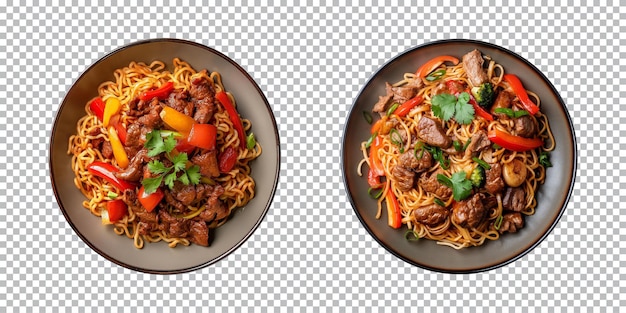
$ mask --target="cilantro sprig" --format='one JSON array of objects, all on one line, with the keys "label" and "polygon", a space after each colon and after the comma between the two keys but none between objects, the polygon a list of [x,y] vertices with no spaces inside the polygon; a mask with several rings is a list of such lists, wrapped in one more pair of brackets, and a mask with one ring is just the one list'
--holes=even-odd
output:
[{"label": "cilantro sprig", "polygon": [[167,131],[157,130],[153,130],[146,134],[146,141],[144,146],[148,151],[147,155],[151,157],[164,153],[166,158],[173,164],[171,166],[167,166],[159,160],[151,160],[148,164],[148,171],[157,176],[143,179],[142,184],[144,188],[144,193],[149,194],[154,193],[162,183],[173,190],[175,181],[179,181],[185,185],[193,184],[194,185],[198,184],[200,180],[199,165],[193,165],[187,169],[188,155],[185,153],[171,154],[176,145],[175,133]]},{"label": "cilantro sprig", "polygon": [[467,92],[463,92],[458,95],[458,97],[451,94],[445,93],[435,95],[431,100],[433,114],[437,117],[447,121],[454,117],[457,122],[465,125],[470,123],[474,118],[475,112],[473,106],[469,104],[470,96]]},{"label": "cilantro sprig", "polygon": [[437,180],[441,183],[451,188],[453,193],[454,200],[459,201],[463,200],[470,196],[472,191],[472,185],[471,181],[466,178],[466,174],[463,170],[459,172],[455,173],[449,178],[442,174],[437,174]]}]

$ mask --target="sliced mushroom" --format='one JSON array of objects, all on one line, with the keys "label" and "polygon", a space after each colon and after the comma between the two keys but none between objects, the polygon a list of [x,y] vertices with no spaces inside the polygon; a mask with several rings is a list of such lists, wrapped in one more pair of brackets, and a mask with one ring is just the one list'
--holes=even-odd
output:
[{"label": "sliced mushroom", "polygon": [[503,166],[502,174],[505,182],[508,186],[513,187],[517,187],[521,185],[525,182],[527,175],[527,169],[524,163],[518,159],[514,159],[512,162],[506,163]]}]

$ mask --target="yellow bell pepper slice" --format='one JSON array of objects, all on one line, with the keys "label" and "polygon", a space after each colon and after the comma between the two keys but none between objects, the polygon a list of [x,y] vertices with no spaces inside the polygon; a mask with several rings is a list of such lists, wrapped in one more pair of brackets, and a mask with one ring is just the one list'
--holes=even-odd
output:
[{"label": "yellow bell pepper slice", "polygon": [[121,142],[115,129],[113,126],[108,128],[109,138],[112,148],[115,160],[120,168],[126,168],[129,164],[129,160],[123,145]]},{"label": "yellow bell pepper slice", "polygon": [[112,116],[113,116],[119,112],[121,108],[121,104],[119,100],[119,99],[112,97],[106,100],[103,117],[103,125],[104,127],[108,127]]},{"label": "yellow bell pepper slice", "polygon": [[194,119],[166,105],[160,112],[160,116],[164,123],[170,127],[186,136],[190,133],[192,126],[196,123]]}]

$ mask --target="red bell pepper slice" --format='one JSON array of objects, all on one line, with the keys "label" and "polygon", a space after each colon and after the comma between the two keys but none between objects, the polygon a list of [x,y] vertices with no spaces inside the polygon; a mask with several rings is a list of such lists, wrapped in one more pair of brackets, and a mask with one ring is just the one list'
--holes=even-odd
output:
[{"label": "red bell pepper slice", "polygon": [[494,128],[488,131],[488,137],[492,142],[497,144],[502,147],[514,151],[521,152],[530,150],[543,146],[543,141],[539,138],[527,138],[519,136],[512,135],[498,129]]},{"label": "red bell pepper slice", "polygon": [[160,202],[164,198],[164,194],[161,188],[157,188],[154,192],[149,194],[145,194],[144,186],[141,186],[138,193],[137,197],[139,201],[146,210],[147,212],[151,212]]},{"label": "red bell pepper slice", "polygon": [[447,55],[443,55],[434,58],[428,61],[421,66],[416,72],[416,76],[422,78],[426,76],[435,69],[445,62],[450,62],[454,64],[452,65],[456,65],[459,63],[459,59],[455,57]]},{"label": "red bell pepper slice", "polygon": [[176,151],[183,153],[191,153],[196,147],[188,143],[187,139],[185,138],[178,140],[176,145],[175,147]]},{"label": "red bell pepper slice", "polygon": [[116,187],[122,192],[128,189],[132,189],[136,188],[136,185],[132,183],[122,179],[117,178],[114,174],[119,171],[116,167],[110,164],[99,161],[96,161],[87,166],[87,170],[94,175],[100,177],[104,179]]},{"label": "red bell pepper slice", "polygon": [[106,209],[108,213],[108,218],[110,223],[114,223],[120,220],[125,216],[128,214],[127,205],[120,199],[115,199],[117,200],[112,200],[107,202],[106,207]]},{"label": "red bell pepper slice", "polygon": [[398,201],[396,197],[391,188],[389,188],[387,192],[385,200],[386,200],[388,217],[388,225],[391,227],[396,229],[401,227],[402,223],[402,216],[400,206]]},{"label": "red bell pepper slice", "polygon": [[368,174],[368,183],[370,186],[375,188],[380,187],[381,182],[380,181],[380,177],[385,175],[384,169],[381,161],[378,155],[378,151],[382,145],[382,137],[377,135],[373,141],[370,147],[370,151],[369,158],[370,168]]},{"label": "red bell pepper slice", "polygon": [[93,114],[97,116],[97,118],[101,121],[103,120],[105,104],[103,100],[99,97],[95,97],[90,103],[89,107]]},{"label": "red bell pepper slice", "polygon": [[187,140],[190,145],[209,150],[214,149],[216,145],[217,128],[211,124],[193,124]]},{"label": "red bell pepper slice", "polygon": [[537,113],[539,109],[536,104],[531,101],[526,91],[526,90],[517,76],[513,74],[505,74],[502,79],[507,82],[511,87],[518,98],[522,104],[522,105],[526,111],[533,115]]},{"label": "red bell pepper slice", "polygon": [[169,95],[174,89],[174,85],[171,81],[166,83],[160,87],[154,90],[146,91],[142,93],[139,95],[139,99],[145,101],[150,100],[156,97],[162,100],[166,99]]},{"label": "red bell pepper slice", "polygon": [[412,109],[423,102],[423,97],[419,96],[417,96],[405,102],[401,105],[395,110],[394,114],[400,117],[403,117],[407,115],[411,109]]},{"label": "red bell pepper slice", "polygon": [[245,135],[242,122],[236,109],[233,105],[228,96],[225,92],[221,91],[216,94],[216,97],[222,105],[229,115],[235,129],[238,133],[240,144],[240,148],[244,149],[246,144]]},{"label": "red bell pepper slice", "polygon": [[238,154],[236,150],[236,149],[231,146],[229,146],[219,155],[218,162],[218,167],[221,173],[227,173],[231,171],[234,166],[237,160]]}]

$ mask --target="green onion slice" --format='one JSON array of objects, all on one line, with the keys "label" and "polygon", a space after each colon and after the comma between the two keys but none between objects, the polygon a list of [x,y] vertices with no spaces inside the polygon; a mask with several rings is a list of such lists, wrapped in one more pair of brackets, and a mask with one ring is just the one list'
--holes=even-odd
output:
[{"label": "green onion slice", "polygon": [[451,179],[446,176],[442,174],[437,174],[437,179],[440,183],[445,185],[448,187],[452,188],[453,185]]},{"label": "green onion slice", "polygon": [[363,115],[365,119],[368,124],[371,124],[373,120],[372,115],[367,111],[363,111]]},{"label": "green onion slice", "polygon": [[434,198],[434,203],[440,206],[444,207],[446,206],[444,202],[438,198]]},{"label": "green onion slice", "polygon": [[413,230],[410,230],[405,233],[405,239],[409,241],[418,241],[420,238],[418,234]]},{"label": "green onion slice", "polygon": [[435,81],[441,78],[446,74],[446,70],[445,69],[441,69],[432,73],[425,78],[428,81]]},{"label": "green onion slice", "polygon": [[521,110],[515,111],[510,108],[495,108],[494,111],[496,113],[504,114],[508,116],[510,118],[517,118],[522,116],[529,115],[529,112],[525,110]]},{"label": "green onion slice", "polygon": [[246,140],[246,145],[247,149],[253,149],[256,145],[256,140],[254,135],[255,134],[251,132],[247,137]]},{"label": "green onion slice", "polygon": [[480,159],[476,157],[472,157],[472,160],[477,163],[486,170],[492,169],[491,168],[491,167],[488,163],[483,160]]},{"label": "green onion slice", "polygon": [[401,151],[402,154],[403,152],[403,141],[402,137],[397,130],[398,129],[393,128],[392,130],[391,128],[390,134],[389,134],[391,142],[399,147]]},{"label": "green onion slice", "polygon": [[118,195],[117,193],[110,191],[107,193],[107,197],[111,199],[115,199]]},{"label": "green onion slice", "polygon": [[383,193],[384,189],[381,188],[377,193],[373,194],[372,195],[372,191],[378,190],[370,187],[368,190],[368,193],[372,198],[377,199],[381,197]]},{"label": "green onion slice", "polygon": [[499,230],[501,226],[503,219],[503,215],[499,215],[496,220],[494,224],[494,228],[497,230]]},{"label": "green onion slice", "polygon": [[468,140],[464,145],[462,149],[462,151],[465,151],[471,142],[471,138],[468,139]]},{"label": "green onion slice", "polygon": [[400,103],[393,103],[391,107],[389,108],[387,112],[387,116],[389,116],[398,108],[399,104]]},{"label": "green onion slice", "polygon": [[458,152],[462,151],[463,147],[462,145],[461,147],[461,143],[457,140],[455,140],[454,142],[453,140],[453,145],[455,150]]},{"label": "green onion slice", "polygon": [[377,135],[377,132],[371,135],[371,136],[366,143],[365,148],[369,148],[371,145],[373,141]]}]

